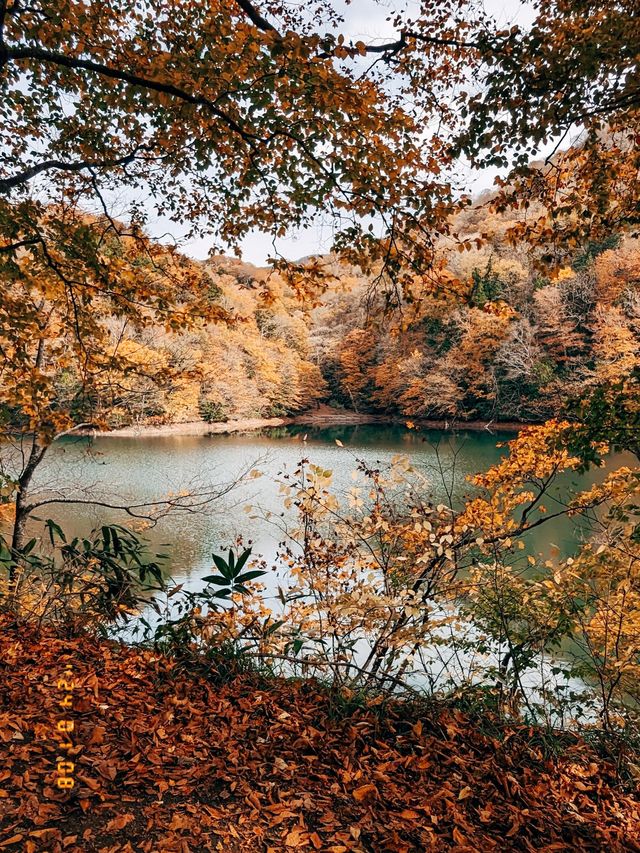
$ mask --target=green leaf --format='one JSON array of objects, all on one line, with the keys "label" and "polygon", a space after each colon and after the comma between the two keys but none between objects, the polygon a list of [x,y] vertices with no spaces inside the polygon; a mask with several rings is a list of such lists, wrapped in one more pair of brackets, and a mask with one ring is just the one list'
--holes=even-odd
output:
[{"label": "green leaf", "polygon": [[24,555],[28,555],[34,548],[36,544],[37,540],[33,538],[22,548],[22,552]]},{"label": "green leaf", "polygon": [[266,572],[262,570],[253,570],[244,573],[235,577],[234,579],[236,583],[243,583],[250,580],[260,577],[266,574]]},{"label": "green leaf", "polygon": [[113,550],[115,555],[119,556],[123,554],[123,548],[117,533],[116,532],[115,528],[111,528],[111,532],[113,543]]},{"label": "green leaf", "polygon": [[244,551],[240,556],[237,561],[236,566],[236,573],[240,572],[247,562],[252,552],[251,548]]},{"label": "green leaf", "polygon": [[231,593],[231,589],[229,588],[225,588],[227,589],[222,589],[217,591],[213,596],[213,597],[224,598],[228,597]]},{"label": "green leaf", "polygon": [[51,543],[53,545],[55,544],[54,539],[54,534],[57,535],[62,542],[66,542],[66,537],[61,527],[51,519],[47,519],[46,524],[48,530]]},{"label": "green leaf", "polygon": [[230,580],[232,576],[228,565],[226,561],[221,557],[213,553],[212,557],[215,565],[223,576]]},{"label": "green leaf", "polygon": [[4,538],[0,537],[0,562],[7,563],[12,562],[12,556],[11,551],[8,546]]},{"label": "green leaf", "polygon": [[222,586],[229,586],[231,581],[227,578],[221,576],[209,575],[201,579],[207,583],[211,583],[216,584]]}]

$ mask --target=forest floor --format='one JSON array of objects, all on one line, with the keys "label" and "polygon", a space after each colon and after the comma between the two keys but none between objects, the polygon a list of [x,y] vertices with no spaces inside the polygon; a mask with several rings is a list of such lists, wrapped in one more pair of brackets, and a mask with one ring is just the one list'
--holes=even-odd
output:
[{"label": "forest floor", "polygon": [[[0,849],[30,853],[100,853],[230,851],[234,853],[287,853],[292,850],[366,853],[529,851],[640,851],[640,804],[636,796],[619,788],[612,767],[598,759],[585,743],[575,738],[554,761],[544,755],[541,738],[524,726],[506,728],[445,708],[426,710],[400,703],[349,708],[314,682],[267,681],[248,674],[222,684],[181,670],[173,659],[84,636],[72,639],[21,624],[0,615]],[[63,756],[76,766],[59,768],[76,783],[68,792],[57,788],[56,756]],[[57,733],[58,722],[72,720],[75,728],[69,735]]]},{"label": "forest floor", "polygon": [[405,424],[409,421],[419,428],[440,430],[457,429],[464,430],[517,431],[527,424],[510,421],[506,422],[423,420],[418,419],[398,418],[335,408],[327,405],[322,405],[293,417],[240,419],[216,423],[208,423],[202,420],[181,423],[159,424],[140,423],[108,431],[91,431],[91,435],[102,437],[136,437],[223,434],[250,431],[273,427],[296,425],[307,425],[313,427],[323,427],[365,424]]}]

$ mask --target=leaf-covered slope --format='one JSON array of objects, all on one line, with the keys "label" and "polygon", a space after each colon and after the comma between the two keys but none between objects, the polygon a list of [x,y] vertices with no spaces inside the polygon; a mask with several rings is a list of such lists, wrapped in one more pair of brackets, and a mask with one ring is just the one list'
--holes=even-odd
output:
[{"label": "leaf-covered slope", "polygon": [[[514,728],[498,740],[483,733],[475,721],[451,710],[425,717],[402,705],[386,707],[381,715],[362,709],[345,716],[314,683],[262,682],[244,676],[222,687],[180,673],[170,660],[86,638],[69,640],[15,625],[4,616],[0,632],[1,845],[8,850],[83,853],[95,851],[284,851],[288,850],[357,851],[640,851],[640,811],[637,799],[614,788],[613,773],[578,742],[555,763],[545,759],[524,728]],[[58,682],[68,664],[73,668],[75,683],[72,717],[76,785],[70,793],[55,788],[56,724],[62,717]]]}]

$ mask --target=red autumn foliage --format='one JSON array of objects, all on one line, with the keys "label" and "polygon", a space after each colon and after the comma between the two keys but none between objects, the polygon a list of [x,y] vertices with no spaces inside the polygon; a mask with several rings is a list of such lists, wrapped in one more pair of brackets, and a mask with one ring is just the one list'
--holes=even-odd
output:
[{"label": "red autumn foliage", "polygon": [[[86,637],[70,639],[17,624],[5,615],[0,622],[0,849],[12,851],[88,853],[186,851],[395,851],[618,851],[640,850],[640,806],[636,797],[617,788],[613,770],[577,738],[555,762],[545,757],[525,726],[491,729],[456,710],[442,709],[425,713],[397,702],[380,709],[339,710],[336,700],[312,682],[263,681],[246,675],[221,686],[181,671],[174,660]],[[76,784],[69,793],[55,787],[60,692],[56,683],[69,663],[75,672],[73,754]]]}]

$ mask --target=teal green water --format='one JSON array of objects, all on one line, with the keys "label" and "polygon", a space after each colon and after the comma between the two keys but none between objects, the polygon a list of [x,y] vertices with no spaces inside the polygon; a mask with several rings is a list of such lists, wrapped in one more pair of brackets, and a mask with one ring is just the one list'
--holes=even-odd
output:
[{"label": "teal green water", "polygon": [[[283,535],[278,526],[261,519],[250,519],[244,508],[248,503],[279,515],[283,512],[282,499],[273,480],[281,471],[294,471],[301,457],[332,471],[337,489],[352,486],[351,474],[360,458],[371,466],[388,464],[397,453],[406,454],[415,467],[426,473],[434,499],[445,501],[449,491],[457,503],[470,489],[466,476],[486,469],[506,451],[496,445],[512,438],[514,434],[464,431],[453,434],[435,431],[419,433],[397,425],[352,425],[321,428],[291,427],[247,434],[84,439],[69,439],[57,444],[39,471],[34,486],[44,494],[67,498],[88,496],[109,503],[144,503],[184,491],[210,491],[255,466],[265,475],[241,485],[197,513],[173,512],[145,532],[151,550],[168,553],[167,572],[177,579],[189,579],[193,585],[211,569],[211,552],[230,546],[238,535],[253,542],[254,552],[272,561]],[[115,510],[72,504],[52,504],[40,510],[39,519],[53,518],[71,535],[88,532],[92,527],[105,522],[131,523],[131,519]],[[527,551],[548,554],[554,545],[567,554],[576,548],[584,534],[573,520],[551,521],[530,535]],[[579,485],[585,486],[604,475],[600,470],[581,478],[564,478],[560,499]],[[293,516],[285,511],[279,523],[293,522]],[[37,534],[39,524],[32,524],[32,531]],[[341,448],[334,443],[337,438],[345,445]]]}]

